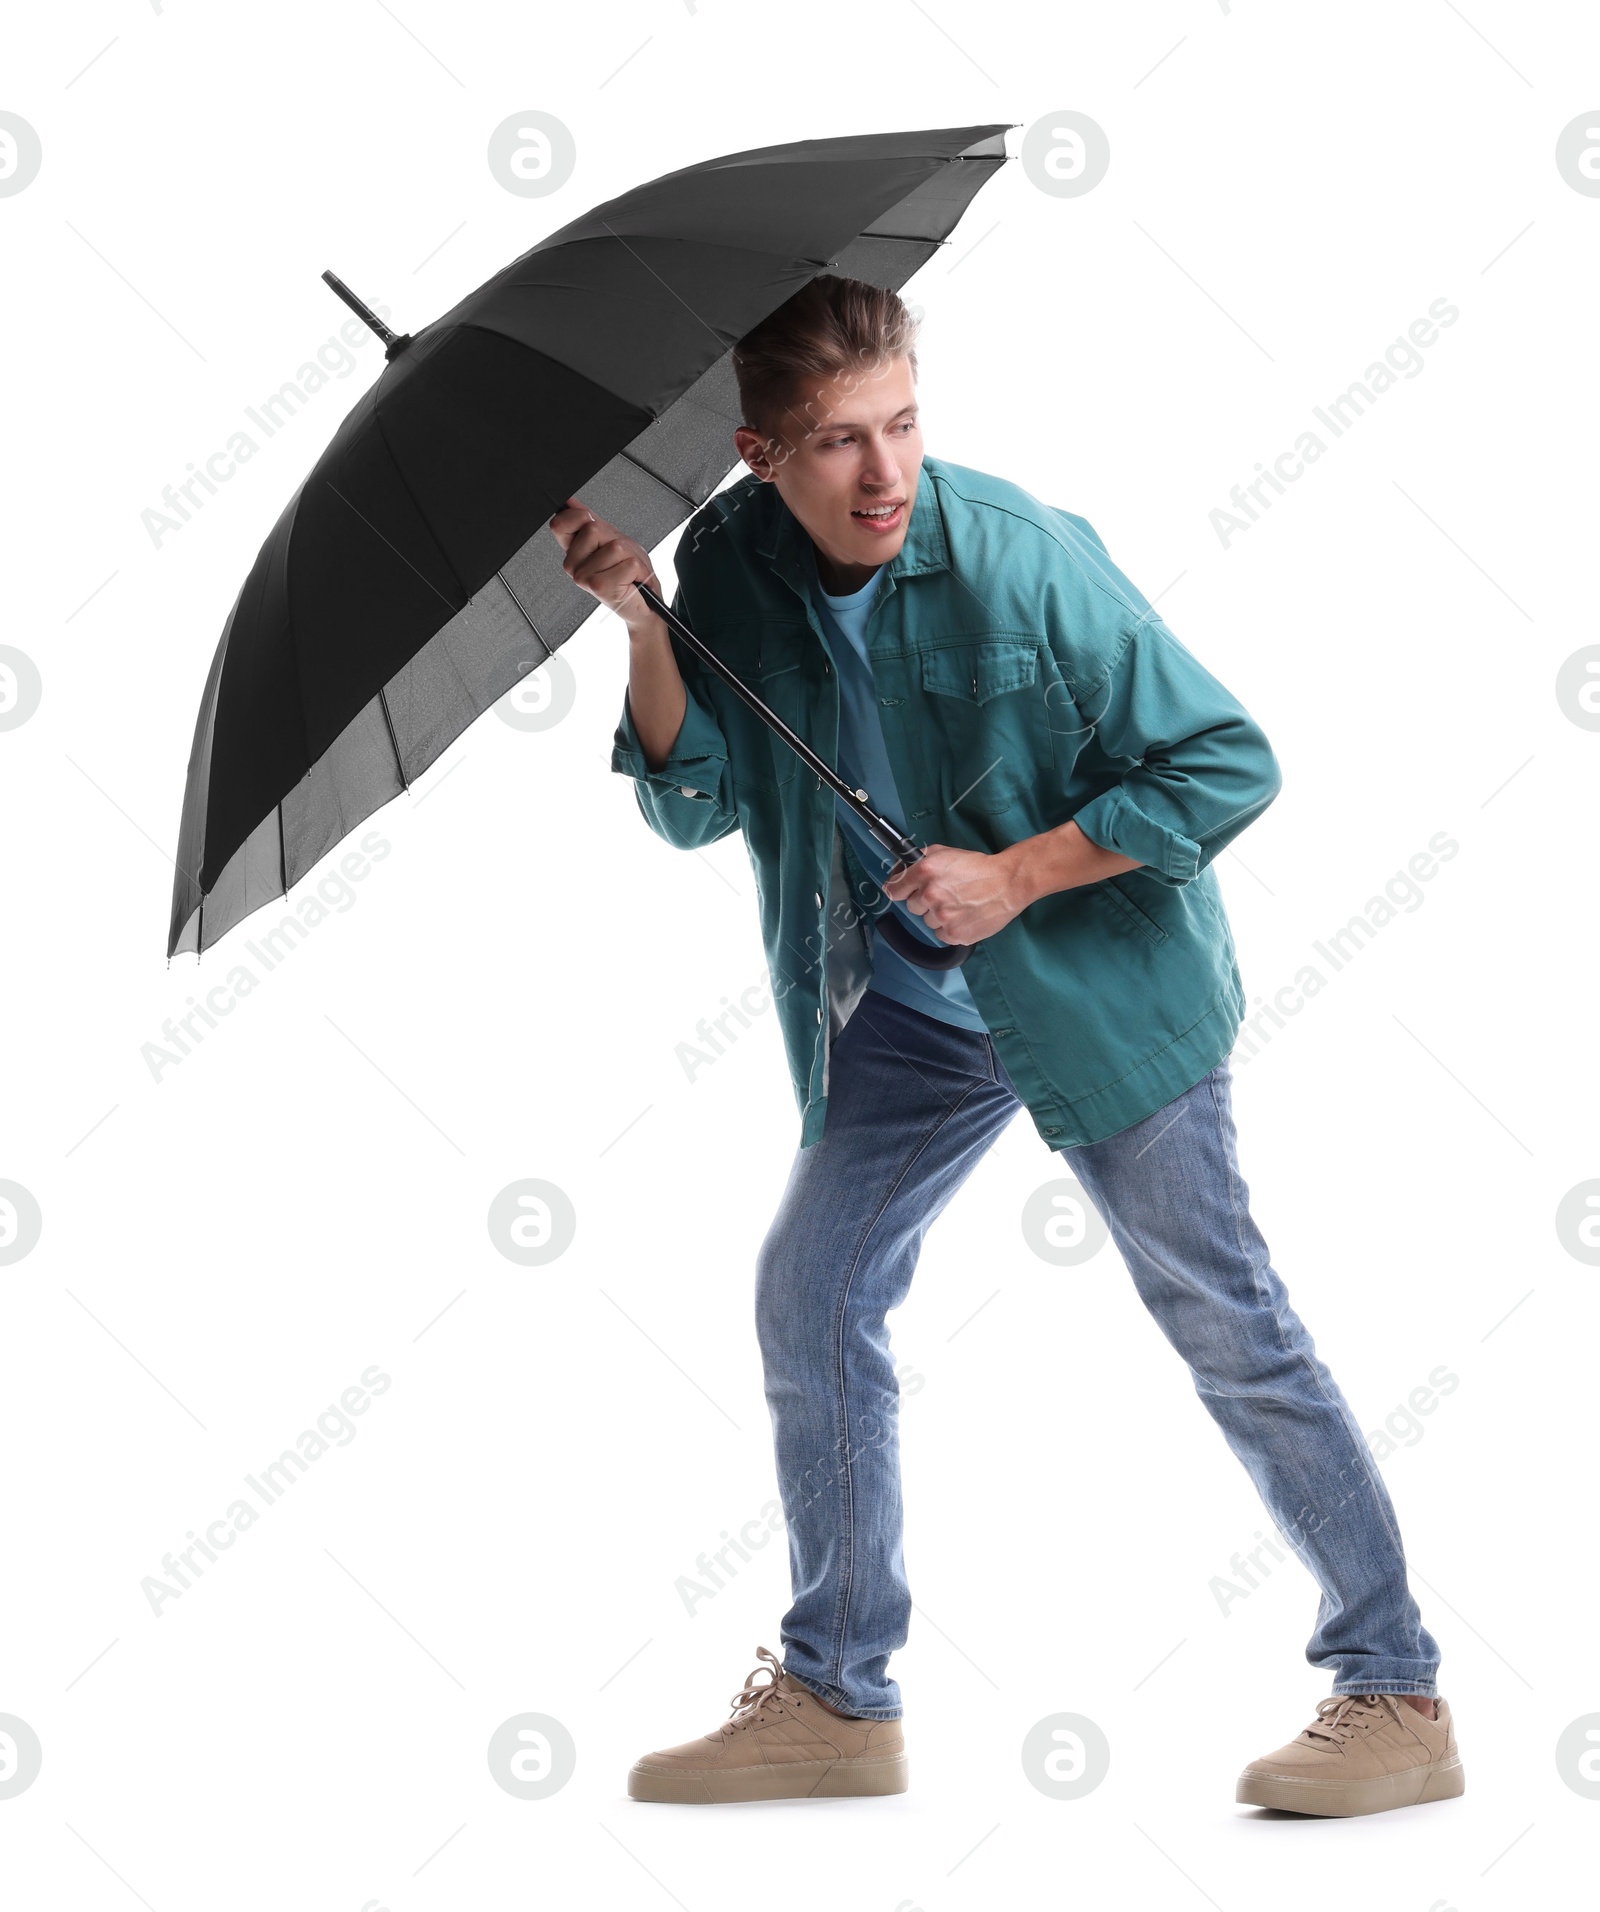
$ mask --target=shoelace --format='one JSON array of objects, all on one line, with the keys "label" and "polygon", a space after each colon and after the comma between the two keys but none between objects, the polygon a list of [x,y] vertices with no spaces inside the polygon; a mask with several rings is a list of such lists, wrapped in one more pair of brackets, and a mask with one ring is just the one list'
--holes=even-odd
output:
[{"label": "shoelace", "polygon": [[1318,1703],[1316,1720],[1303,1731],[1302,1738],[1324,1738],[1337,1744],[1391,1715],[1397,1721],[1402,1721],[1399,1699],[1387,1694],[1331,1696]]},{"label": "shoelace", "polygon": [[[732,1716],[719,1730],[724,1734],[775,1717],[785,1705],[793,1703],[788,1695],[779,1690],[784,1671],[778,1657],[765,1647],[757,1647],[759,1665],[749,1674],[742,1690],[731,1698]],[[764,1681],[758,1678],[764,1671],[770,1676]]]}]

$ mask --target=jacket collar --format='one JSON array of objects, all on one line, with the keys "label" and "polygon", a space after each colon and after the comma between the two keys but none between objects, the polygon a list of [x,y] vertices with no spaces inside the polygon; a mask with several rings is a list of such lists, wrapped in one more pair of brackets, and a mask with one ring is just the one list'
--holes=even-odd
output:
[{"label": "jacket collar", "polygon": [[[897,578],[950,568],[942,505],[933,479],[942,472],[941,462],[925,454],[906,535],[898,552],[887,564],[888,576]],[[751,478],[766,513],[766,523],[753,548],[802,598],[807,594],[809,536],[779,495],[776,485]]]}]

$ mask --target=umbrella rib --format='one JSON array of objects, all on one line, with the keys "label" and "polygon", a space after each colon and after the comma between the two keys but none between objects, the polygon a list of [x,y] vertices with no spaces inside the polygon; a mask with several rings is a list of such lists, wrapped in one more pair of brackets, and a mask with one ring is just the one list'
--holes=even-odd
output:
[{"label": "umbrella rib", "polygon": [[349,507],[380,539],[390,549],[454,612],[459,609],[403,552],[334,485],[330,479],[328,483],[329,490]]},{"label": "umbrella rib", "polygon": [[632,454],[626,447],[620,451],[620,456],[632,463],[640,470],[667,489],[690,506],[692,510],[698,510],[704,501],[694,499]]},{"label": "umbrella rib", "polygon": [[608,222],[601,220],[607,231],[675,298],[717,341],[725,352],[730,343],[654,269]]},{"label": "umbrella rib", "polygon": [[555,653],[542,634],[515,588],[506,577],[503,570],[498,570],[495,575],[545,651],[546,659]]},{"label": "umbrella rib", "polygon": [[395,759],[397,770],[405,790],[409,792],[410,784],[405,769],[389,707],[386,686],[380,686],[379,699]]}]

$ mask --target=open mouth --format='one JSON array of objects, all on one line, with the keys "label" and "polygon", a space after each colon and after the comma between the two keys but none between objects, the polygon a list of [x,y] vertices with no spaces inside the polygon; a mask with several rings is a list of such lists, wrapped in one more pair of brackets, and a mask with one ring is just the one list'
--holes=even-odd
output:
[{"label": "open mouth", "polygon": [[853,510],[851,514],[853,521],[871,531],[879,533],[899,528],[904,518],[904,500],[888,505]]}]

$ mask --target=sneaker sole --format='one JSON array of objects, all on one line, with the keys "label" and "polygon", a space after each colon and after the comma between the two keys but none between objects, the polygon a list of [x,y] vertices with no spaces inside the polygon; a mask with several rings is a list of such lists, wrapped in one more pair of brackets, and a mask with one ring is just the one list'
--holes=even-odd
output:
[{"label": "sneaker sole", "polygon": [[1240,1803],[1319,1816],[1357,1816],[1460,1796],[1465,1790],[1464,1770],[1459,1755],[1450,1760],[1409,1771],[1340,1784],[1269,1774],[1244,1774],[1237,1783],[1236,1800]]},{"label": "sneaker sole", "polygon": [[653,1802],[691,1804],[733,1803],[791,1798],[832,1798],[899,1794],[908,1790],[908,1764],[904,1753],[873,1759],[860,1758],[805,1762],[745,1768],[662,1770],[639,1762],[629,1772],[628,1793],[631,1799]]}]

